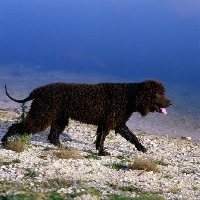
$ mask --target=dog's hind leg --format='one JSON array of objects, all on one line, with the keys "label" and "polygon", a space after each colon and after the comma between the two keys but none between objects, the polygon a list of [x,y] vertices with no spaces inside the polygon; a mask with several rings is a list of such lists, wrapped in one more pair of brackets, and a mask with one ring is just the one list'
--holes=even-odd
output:
[{"label": "dog's hind leg", "polygon": [[116,133],[118,133],[128,141],[135,145],[135,147],[136,147],[138,151],[142,151],[143,153],[147,152],[147,149],[141,144],[137,138],[129,129],[126,125],[127,124],[121,124],[121,125],[116,127],[115,130]]},{"label": "dog's hind leg", "polygon": [[68,124],[68,118],[67,120],[65,119],[58,119],[54,121],[51,126],[50,133],[48,137],[48,140],[51,142],[49,143],[56,145],[54,146],[62,147],[61,143],[60,142],[59,137],[61,133],[65,128]]},{"label": "dog's hind leg", "polygon": [[98,155],[103,156],[110,155],[110,153],[104,150],[104,142],[106,137],[109,133],[109,130],[105,130],[101,128],[103,127],[98,126],[97,131],[96,146],[97,151],[98,149]]},{"label": "dog's hind leg", "polygon": [[14,123],[16,124],[12,124],[9,128],[7,132],[1,140],[3,144],[6,144],[8,142],[8,138],[17,134],[22,134],[26,131],[24,131],[24,127],[22,123]]}]

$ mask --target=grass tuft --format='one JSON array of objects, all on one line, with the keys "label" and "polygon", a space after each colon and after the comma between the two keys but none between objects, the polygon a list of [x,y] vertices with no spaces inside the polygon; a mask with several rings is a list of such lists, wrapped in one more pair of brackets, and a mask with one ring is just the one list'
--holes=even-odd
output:
[{"label": "grass tuft", "polygon": [[153,159],[149,158],[145,157],[147,158],[142,158],[136,157],[133,163],[133,164],[130,165],[130,168],[133,170],[141,170],[148,171],[159,172],[157,165],[154,161]]},{"label": "grass tuft", "polygon": [[84,157],[88,159],[101,160],[101,157],[97,155],[93,154],[90,154]]},{"label": "grass tuft", "polygon": [[75,159],[79,159],[83,158],[79,152],[78,151],[78,150],[73,149],[59,148],[59,151],[54,154],[56,157],[63,159],[71,159],[69,158]]},{"label": "grass tuft", "polygon": [[10,141],[9,142],[5,144],[5,148],[9,150],[12,150],[19,153],[19,152],[23,152],[27,144],[25,140],[18,138],[18,139]]},{"label": "grass tuft", "polygon": [[125,163],[126,162],[130,162],[132,161],[123,155],[119,155],[115,157],[117,157],[117,158],[121,160],[121,161]]}]

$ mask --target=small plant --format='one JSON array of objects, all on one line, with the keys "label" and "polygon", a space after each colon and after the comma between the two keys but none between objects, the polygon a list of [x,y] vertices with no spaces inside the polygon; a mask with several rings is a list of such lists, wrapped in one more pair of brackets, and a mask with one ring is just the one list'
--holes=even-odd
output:
[{"label": "small plant", "polygon": [[192,186],[192,190],[197,191],[199,188],[196,186]]},{"label": "small plant", "polygon": [[16,163],[20,163],[22,161],[19,159],[15,159],[11,162]]},{"label": "small plant", "polygon": [[56,150],[54,148],[50,147],[46,146],[48,147],[44,147],[43,151],[45,151]]},{"label": "small plant", "polygon": [[124,191],[135,192],[133,191],[137,192],[141,192],[139,191],[141,190],[131,185],[129,186],[125,186],[121,187],[121,190]]},{"label": "small plant", "polygon": [[96,170],[91,170],[86,173],[88,174],[94,174],[94,171]]},{"label": "small plant", "polygon": [[163,178],[172,179],[173,177],[173,176],[169,174],[167,174],[163,176],[165,177]]},{"label": "small plant", "polygon": [[26,169],[27,173],[25,173],[25,176],[31,178],[33,178],[37,176],[37,173],[29,168]]},{"label": "small plant", "polygon": [[85,158],[90,159],[101,160],[101,157],[97,155],[93,154],[88,154],[90,155],[85,156]]},{"label": "small plant", "polygon": [[96,196],[100,196],[101,195],[101,191],[99,189],[93,188],[85,188],[85,193],[88,194]]},{"label": "small plant", "polygon": [[157,165],[152,159],[146,158],[140,158],[136,157],[133,163],[133,164],[130,165],[130,168],[133,170],[143,170],[148,171],[159,172],[158,167],[157,169]]},{"label": "small plant", "polygon": [[21,141],[20,138],[15,139],[17,140],[8,141],[10,142],[6,143],[5,148],[11,150],[15,151],[19,153],[19,152],[23,152],[25,148],[26,144],[27,145],[25,141],[22,139]]},{"label": "small plant", "polygon": [[19,140],[20,140],[26,144],[28,144],[30,141],[30,134],[29,134],[23,133],[25,134],[19,135]]},{"label": "small plant", "polygon": [[20,107],[20,111],[19,112],[16,108],[16,113],[20,115],[19,116],[15,122],[18,123],[19,123],[23,122],[25,117],[27,113],[26,109],[27,111],[27,106],[25,106],[25,103],[22,103]]},{"label": "small plant", "polygon": [[48,200],[65,200],[65,198],[63,197],[58,193],[54,191],[55,192],[53,192],[49,195]]},{"label": "small plant", "polygon": [[[26,107],[25,103],[22,103],[20,107],[21,109],[19,112],[18,110],[16,111],[19,115],[19,116],[16,121],[16,123],[22,123],[24,120],[27,113],[26,109],[27,111],[27,105]],[[19,135],[19,138],[27,143],[30,141],[30,135],[26,133],[21,134],[23,135]]]},{"label": "small plant", "polygon": [[111,186],[114,190],[118,190],[120,188],[120,184],[119,183],[113,184],[115,183],[109,183],[110,184],[108,184],[110,188]]},{"label": "small plant", "polygon": [[170,192],[174,194],[178,194],[180,190],[178,187],[173,187],[169,189],[169,193]]},{"label": "small plant", "polygon": [[105,164],[104,166],[108,167],[109,168],[118,170],[127,168],[127,166],[121,163],[113,163],[111,164]]},{"label": "small plant", "polygon": [[123,161],[121,162],[131,162],[131,160],[130,160],[126,157],[122,155],[118,155],[117,158],[121,160]]},{"label": "small plant", "polygon": [[49,179],[48,181],[48,185],[52,188],[65,188],[69,187],[73,185],[72,181],[67,180],[63,178],[56,178],[54,179]]},{"label": "small plant", "polygon": [[195,174],[195,170],[193,168],[192,170],[188,169],[189,170],[182,170],[181,172],[184,174]]},{"label": "small plant", "polygon": [[167,166],[169,165],[162,160],[164,159],[160,160],[155,160],[155,163],[159,165],[166,166]]},{"label": "small plant", "polygon": [[13,163],[9,161],[5,161],[4,163],[3,161],[3,165],[7,165],[6,166],[11,164]]},{"label": "small plant", "polygon": [[38,166],[49,166],[49,162],[39,162],[35,165]]},{"label": "small plant", "polygon": [[113,134],[109,134],[107,137],[107,139],[112,140],[114,139],[114,135]]},{"label": "small plant", "polygon": [[59,148],[59,151],[55,153],[55,156],[62,159],[68,159],[72,158],[74,159],[78,159],[82,158],[82,157],[78,151],[74,149],[73,150],[64,148]]}]

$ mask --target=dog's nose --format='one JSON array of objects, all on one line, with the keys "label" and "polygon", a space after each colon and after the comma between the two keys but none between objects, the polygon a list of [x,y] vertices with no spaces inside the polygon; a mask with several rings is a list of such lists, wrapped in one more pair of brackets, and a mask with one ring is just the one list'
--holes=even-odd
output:
[{"label": "dog's nose", "polygon": [[170,106],[174,103],[170,102],[169,105]]}]

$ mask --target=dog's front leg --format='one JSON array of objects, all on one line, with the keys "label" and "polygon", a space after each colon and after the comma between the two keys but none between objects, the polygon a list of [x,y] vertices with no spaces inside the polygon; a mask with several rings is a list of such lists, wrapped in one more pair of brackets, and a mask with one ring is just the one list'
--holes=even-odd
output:
[{"label": "dog's front leg", "polygon": [[8,141],[8,138],[17,134],[23,134],[24,132],[23,124],[21,123],[14,123],[16,124],[12,124],[9,128],[7,132],[1,140],[4,146]]},{"label": "dog's front leg", "polygon": [[115,132],[118,133],[128,141],[133,144],[134,144],[138,151],[142,151],[143,153],[147,152],[147,149],[140,143],[138,139],[129,129],[126,125],[127,124],[124,124],[120,125],[115,128]]},{"label": "dog's front leg", "polygon": [[98,155],[103,156],[110,155],[110,153],[104,150],[104,142],[106,137],[109,133],[109,131],[103,131],[101,127],[99,126],[98,125],[97,131],[96,146],[96,150],[98,151]]}]

